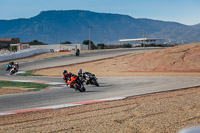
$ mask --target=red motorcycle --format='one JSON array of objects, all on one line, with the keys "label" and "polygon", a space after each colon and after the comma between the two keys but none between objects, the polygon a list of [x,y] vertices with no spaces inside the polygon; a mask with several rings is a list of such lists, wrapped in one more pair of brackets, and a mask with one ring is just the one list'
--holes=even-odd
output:
[{"label": "red motorcycle", "polygon": [[10,75],[12,75],[17,72],[18,72],[19,67],[18,63],[15,63],[12,67],[10,71]]},{"label": "red motorcycle", "polygon": [[71,75],[71,80],[69,80],[67,81],[71,88],[75,88],[73,89],[77,90],[81,92],[85,92],[86,90],[83,84],[80,80],[78,76],[76,75],[72,76]]}]

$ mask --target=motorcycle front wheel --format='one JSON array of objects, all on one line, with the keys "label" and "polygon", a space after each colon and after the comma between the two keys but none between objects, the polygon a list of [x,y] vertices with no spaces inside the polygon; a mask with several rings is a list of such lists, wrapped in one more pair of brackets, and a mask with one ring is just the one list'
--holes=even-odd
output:
[{"label": "motorcycle front wheel", "polygon": [[95,86],[99,87],[99,84],[97,80],[95,79],[92,80],[92,81]]},{"label": "motorcycle front wheel", "polygon": [[84,86],[80,84],[77,83],[75,86],[76,89],[81,92],[85,92],[86,90]]}]

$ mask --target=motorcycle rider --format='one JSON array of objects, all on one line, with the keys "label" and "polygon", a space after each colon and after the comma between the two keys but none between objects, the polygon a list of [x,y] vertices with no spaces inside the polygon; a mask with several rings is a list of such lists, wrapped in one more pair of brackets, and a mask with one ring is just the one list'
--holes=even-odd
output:
[{"label": "motorcycle rider", "polygon": [[82,78],[85,78],[85,73],[87,72],[83,71],[85,70],[79,69],[78,76]]},{"label": "motorcycle rider", "polygon": [[78,76],[81,77],[83,76],[83,73],[82,69],[79,69]]},{"label": "motorcycle rider", "polygon": [[76,49],[76,56],[79,56],[80,54],[80,50],[78,49]]},{"label": "motorcycle rider", "polygon": [[13,66],[14,64],[14,62],[12,61],[8,63],[6,67],[6,71],[10,70]]},{"label": "motorcycle rider", "polygon": [[72,88],[73,88],[74,81],[70,84],[67,82],[70,81],[71,81],[71,77],[74,76],[76,76],[70,72],[67,72],[67,70],[64,70],[63,73],[63,79],[67,86],[69,85],[71,89]]},{"label": "motorcycle rider", "polygon": [[7,71],[13,68],[17,71],[15,72],[18,72],[19,67],[18,63],[14,63],[12,60],[11,63],[10,61],[6,67],[6,71]]},{"label": "motorcycle rider", "polygon": [[[80,77],[82,82],[87,78],[85,76],[86,72],[87,71],[85,71],[81,69],[80,69],[78,73],[78,77]],[[86,81],[86,85],[88,85],[89,84],[87,80]]]},{"label": "motorcycle rider", "polygon": [[72,79],[71,78],[71,74],[66,71],[68,70],[64,70],[63,73],[63,79],[66,84],[68,84],[68,80]]},{"label": "motorcycle rider", "polygon": [[10,66],[14,65],[14,61],[12,61],[8,63],[10,64],[8,65],[12,65]]}]

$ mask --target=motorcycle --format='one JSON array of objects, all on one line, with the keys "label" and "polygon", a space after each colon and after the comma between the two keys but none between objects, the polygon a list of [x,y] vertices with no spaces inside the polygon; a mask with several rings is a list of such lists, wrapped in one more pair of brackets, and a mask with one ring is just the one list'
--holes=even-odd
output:
[{"label": "motorcycle", "polygon": [[70,86],[76,90],[80,91],[81,92],[85,92],[86,90],[83,84],[80,80],[78,76],[74,75],[75,76],[71,76],[71,80],[69,80],[67,81]]},{"label": "motorcycle", "polygon": [[77,49],[75,55],[75,56],[79,56],[80,55],[80,51],[81,50]]},{"label": "motorcycle", "polygon": [[79,56],[80,54],[80,52],[76,52],[75,56]]},{"label": "motorcycle", "polygon": [[95,86],[99,87],[99,84],[95,75],[89,72],[85,72],[84,74],[83,72],[83,75],[79,77],[81,80],[81,81],[86,83],[86,85],[91,84],[91,85],[95,85]]},{"label": "motorcycle", "polygon": [[10,71],[10,75],[12,75],[17,72],[18,72],[18,70],[17,66],[13,66],[11,70]]}]

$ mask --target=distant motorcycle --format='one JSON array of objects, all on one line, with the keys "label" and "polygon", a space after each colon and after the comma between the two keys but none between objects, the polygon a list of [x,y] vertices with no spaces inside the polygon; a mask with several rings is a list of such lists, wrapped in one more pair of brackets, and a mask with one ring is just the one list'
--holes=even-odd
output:
[{"label": "distant motorcycle", "polygon": [[81,50],[77,49],[75,55],[76,56],[80,56],[80,51]]},{"label": "distant motorcycle", "polygon": [[75,56],[79,56],[80,54],[80,52],[76,52]]},{"label": "distant motorcycle", "polygon": [[83,84],[80,80],[78,76],[76,75],[72,76],[71,75],[71,80],[69,80],[67,81],[70,86],[71,84],[72,88],[74,88],[76,90],[80,91],[81,92],[85,92],[86,90]]},{"label": "distant motorcycle", "polygon": [[89,72],[85,72],[80,76],[79,77],[81,81],[86,83],[86,85],[91,84],[91,85],[95,85],[95,86],[99,87],[99,84],[95,75]]}]

